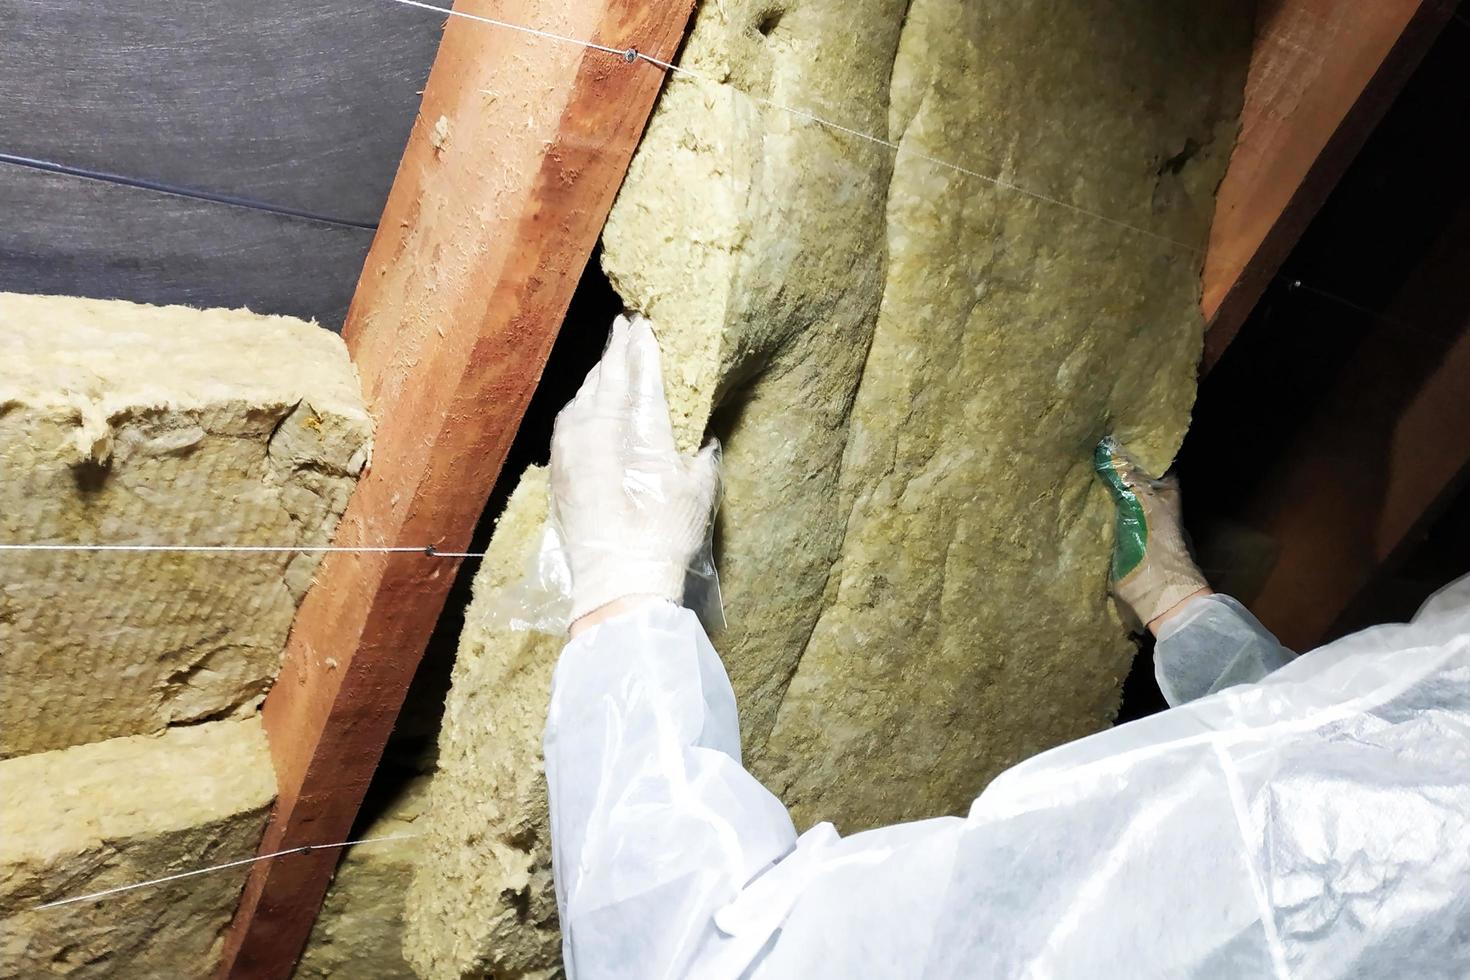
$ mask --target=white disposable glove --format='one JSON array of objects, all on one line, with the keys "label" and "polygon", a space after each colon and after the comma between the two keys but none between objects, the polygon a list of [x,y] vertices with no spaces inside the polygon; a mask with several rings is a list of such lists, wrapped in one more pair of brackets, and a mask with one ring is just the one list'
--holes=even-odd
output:
[{"label": "white disposable glove", "polygon": [[706,546],[718,493],[718,448],[713,442],[691,458],[677,452],[663,388],[658,345],[647,319],[617,317],[603,359],[589,373],[578,393],[558,415],[553,433],[550,469],[551,516],[562,538],[572,578],[572,621],[627,596],[654,596],[680,603],[691,562]]}]

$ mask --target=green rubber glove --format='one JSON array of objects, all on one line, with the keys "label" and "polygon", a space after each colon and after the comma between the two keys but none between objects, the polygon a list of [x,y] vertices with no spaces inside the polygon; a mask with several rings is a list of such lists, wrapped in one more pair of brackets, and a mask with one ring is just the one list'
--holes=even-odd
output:
[{"label": "green rubber glove", "polygon": [[1153,478],[1143,470],[1116,439],[1109,435],[1098,444],[1093,458],[1096,471],[1108,489],[1116,508],[1111,590],[1126,615],[1137,628],[1146,625],[1193,594],[1209,586],[1191,558],[1181,528],[1181,505],[1177,482]]}]

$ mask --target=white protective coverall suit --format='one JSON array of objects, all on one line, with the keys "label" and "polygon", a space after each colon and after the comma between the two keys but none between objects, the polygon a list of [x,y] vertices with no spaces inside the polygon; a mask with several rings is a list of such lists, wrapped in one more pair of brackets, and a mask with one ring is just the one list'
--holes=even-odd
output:
[{"label": "white protective coverall suit", "polygon": [[566,967],[572,978],[747,977],[1470,977],[1470,583],[1467,577],[1432,597],[1412,623],[1367,629],[1293,660],[1235,600],[1219,595],[1194,600],[1159,639],[1155,665],[1172,709],[1051,750],[1001,774],[963,816],[942,817],[840,837],[829,822],[798,835],[782,803],[741,766],[736,704],[725,671],[694,613],[654,598],[583,631],[568,643],[557,666],[544,742],[556,879]]}]

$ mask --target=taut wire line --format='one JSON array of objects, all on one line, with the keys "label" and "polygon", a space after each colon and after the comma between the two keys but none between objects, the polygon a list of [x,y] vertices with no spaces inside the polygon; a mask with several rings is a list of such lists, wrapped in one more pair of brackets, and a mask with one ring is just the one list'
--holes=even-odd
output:
[{"label": "taut wire line", "polygon": [[616,56],[630,63],[642,61],[668,72],[729,89],[759,104],[789,114],[831,130],[884,147],[896,153],[908,152],[927,162],[988,183],[997,188],[1019,194],[1162,242],[1195,255],[1203,255],[1203,249],[1159,233],[955,163],[908,149],[901,143],[847,126],[800,108],[759,96],[707,74],[647,55],[633,47],[617,48],[585,40],[455,10],[416,0],[387,0],[396,3],[574,45]]},{"label": "taut wire line", "polygon": [[485,552],[443,552],[432,546],[313,546],[114,544],[56,543],[0,543],[0,551],[51,552],[93,552],[257,554],[310,553],[314,554],[337,553],[407,554],[415,554],[433,558],[485,558]]},{"label": "taut wire line", "polygon": [[[783,112],[836,132],[889,149],[896,154],[909,153],[929,163],[987,183],[998,189],[1018,194],[1158,241],[1197,256],[1204,256],[1205,249],[983,172],[914,150],[901,143],[842,124],[797,107],[756,95],[705,73],[648,55],[633,47],[619,48],[439,6],[417,0],[386,0],[396,3],[587,48],[617,57],[629,63],[643,61],[668,73],[680,75],[734,92],[761,105]],[[1298,279],[1282,275],[1275,277],[1293,289],[1299,289],[1377,319],[1416,331],[1413,326],[1375,312],[1342,296],[1303,283]]]},{"label": "taut wire line", "polygon": [[819,116],[808,111],[753,94],[703,73],[652,59],[644,58],[675,73],[682,74],[712,85],[725,87],[757,103],[787,113],[829,129],[884,147],[897,154],[908,153],[924,161],[982,181],[1002,190],[1013,192],[1162,242],[1187,252],[1202,256],[1203,249],[1153,231],[967,167],[911,149],[901,143],[861,131]]},{"label": "taut wire line", "polygon": [[305,854],[313,851],[345,848],[350,846],[365,845],[422,837],[422,833],[391,835],[353,840],[327,844],[305,845],[165,876],[54,901],[33,907],[30,911],[41,911],[79,903],[99,900],[113,895],[224,870],[291,855]]},{"label": "taut wire line", "polygon": [[[617,49],[590,41],[484,16],[473,14],[414,0],[389,0],[402,5],[436,12],[449,16],[457,17],[541,38],[582,47],[627,58],[630,49]],[[651,62],[655,59],[643,58]]]},{"label": "taut wire line", "polygon": [[286,216],[334,226],[364,230],[377,230],[377,221],[367,222],[338,217],[310,210],[156,180],[71,165],[56,161],[0,152],[0,163],[21,167],[31,170],[140,189],[173,196]]}]

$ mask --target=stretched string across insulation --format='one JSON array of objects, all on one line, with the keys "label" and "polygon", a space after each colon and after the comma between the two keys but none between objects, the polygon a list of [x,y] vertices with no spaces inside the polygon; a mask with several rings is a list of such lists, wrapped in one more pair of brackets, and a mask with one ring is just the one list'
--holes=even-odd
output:
[{"label": "stretched string across insulation", "polygon": [[[402,5],[436,12],[465,19],[540,38],[568,44],[615,55],[626,59],[632,49],[620,49],[606,46],[590,41],[507,21],[450,9],[415,0],[391,0]],[[662,66],[664,63],[645,57],[643,59]]]},{"label": "stretched string across insulation", "polygon": [[333,843],[301,846],[254,856],[85,894],[57,900],[33,907],[32,911],[41,911],[81,903],[100,900],[117,894],[265,861],[322,850],[340,849],[351,846],[368,845],[417,838],[423,834],[398,834]]},{"label": "stretched string across insulation", "polygon": [[986,182],[997,188],[1019,194],[1165,243],[1190,253],[1202,254],[1204,250],[1165,235],[961,165],[912,150],[900,143],[834,121],[797,107],[762,97],[701,72],[650,56],[632,47],[618,48],[435,5],[417,0],[386,0],[402,5],[435,12],[558,42],[572,44],[614,56],[630,63],[642,61],[668,72],[681,75],[715,86],[726,88],[769,108],[784,112],[834,131],[886,148],[896,153],[906,152],[935,165]]},{"label": "stretched string across insulation", "polygon": [[57,552],[210,553],[215,554],[344,553],[399,554],[416,554],[432,558],[485,558],[486,552],[456,552],[440,551],[434,546],[330,546],[212,545],[115,544],[53,543],[16,544],[2,543],[0,551]]},{"label": "stretched string across insulation", "polygon": [[[726,87],[758,103],[837,132],[899,153],[909,152],[927,162],[988,183],[999,189],[1012,192],[1161,241],[1198,256],[1203,250],[1158,233],[979,171],[913,150],[900,143],[821,117],[809,111],[749,93],[705,74],[637,51],[633,48],[622,49],[571,36],[443,7],[418,0],[387,0],[393,3],[438,13],[550,41],[578,46],[619,58],[630,63],[643,61],[667,72],[681,74],[711,85]],[[0,551],[113,552],[188,552],[230,554],[249,553],[330,553],[420,554],[431,558],[476,559],[485,557],[485,552],[440,552],[433,546],[293,546],[98,544],[0,544]],[[1427,333],[1407,324],[1385,316],[1344,297],[1284,276],[1275,277],[1291,289],[1300,290],[1367,316],[1388,322],[1412,332]]]},{"label": "stretched string across insulation", "polygon": [[[669,73],[682,75],[710,85],[725,88],[769,108],[786,113],[836,132],[888,149],[896,154],[908,153],[929,163],[984,182],[1000,190],[1011,192],[1156,240],[1195,256],[1203,256],[1204,249],[1114,217],[1032,189],[984,172],[914,150],[906,145],[823,117],[804,109],[747,92],[732,84],[704,73],[651,56],[631,47],[624,49],[439,6],[418,0],[386,0],[390,2],[434,12],[557,42],[575,45],[617,57],[629,63],[645,62]],[[1368,316],[1398,325],[1419,333],[1428,333],[1377,313],[1351,300],[1325,290],[1309,286],[1294,278],[1279,274],[1274,280]]]},{"label": "stretched string across insulation", "polygon": [[[726,87],[762,105],[898,153],[908,152],[932,164],[983,181],[999,189],[1009,191],[1152,238],[1197,255],[1203,250],[1172,238],[973,169],[908,149],[903,144],[827,119],[800,108],[749,93],[703,73],[639,52],[636,48],[618,48],[575,37],[414,0],[386,0],[396,4],[437,13],[554,42],[578,46],[612,56],[630,63],[643,61],[665,71],[680,74],[708,84]],[[78,544],[0,544],[0,551],[195,553],[239,554],[244,553],[336,553],[419,554],[433,558],[474,559],[485,558],[485,552],[442,552],[431,546],[264,546],[226,545]]]}]

